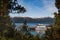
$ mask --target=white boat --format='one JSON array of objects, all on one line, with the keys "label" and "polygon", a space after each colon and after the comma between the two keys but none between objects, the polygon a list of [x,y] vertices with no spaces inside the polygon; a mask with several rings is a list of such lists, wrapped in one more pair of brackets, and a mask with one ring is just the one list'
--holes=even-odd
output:
[{"label": "white boat", "polygon": [[45,32],[46,28],[46,25],[42,24],[38,24],[35,29],[37,33],[41,33],[40,34]]}]

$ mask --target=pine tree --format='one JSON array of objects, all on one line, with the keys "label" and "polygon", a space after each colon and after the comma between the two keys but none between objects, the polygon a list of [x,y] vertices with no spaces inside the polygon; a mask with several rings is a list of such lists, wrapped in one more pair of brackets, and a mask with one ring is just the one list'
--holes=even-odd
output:
[{"label": "pine tree", "polygon": [[[50,30],[47,30],[46,34],[47,32],[46,38],[49,40],[60,40],[60,0],[55,0],[55,5],[58,10],[58,14],[56,11],[54,14],[55,18],[54,16],[55,21],[54,19],[54,23],[53,28],[52,26]],[[51,31],[51,32],[50,33],[50,31]]]},{"label": "pine tree", "polygon": [[53,34],[54,40],[60,40],[60,0],[55,0],[55,5],[58,10],[58,13],[54,13],[55,15],[55,19],[54,30]]},{"label": "pine tree", "polygon": [[[13,27],[14,24],[12,23],[12,20],[10,19],[9,13],[12,13],[13,11],[17,11],[17,13],[20,13],[21,12],[21,13],[24,13],[26,10],[25,10],[26,9],[17,3],[17,0],[0,0],[0,33],[1,34],[0,37],[2,37],[3,36],[3,34],[9,34],[9,36],[11,36],[10,33],[12,33],[12,31],[15,31],[13,30],[14,28]],[[9,31],[11,32],[9,33]],[[11,31],[12,28],[12,31]],[[16,13],[16,12],[15,12]]]}]

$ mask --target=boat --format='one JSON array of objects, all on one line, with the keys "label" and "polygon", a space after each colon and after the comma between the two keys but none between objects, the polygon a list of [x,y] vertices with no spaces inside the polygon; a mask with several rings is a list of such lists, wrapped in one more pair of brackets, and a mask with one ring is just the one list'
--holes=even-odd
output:
[{"label": "boat", "polygon": [[46,25],[42,24],[37,24],[35,28],[36,32],[42,34],[40,33],[44,33],[46,29]]}]

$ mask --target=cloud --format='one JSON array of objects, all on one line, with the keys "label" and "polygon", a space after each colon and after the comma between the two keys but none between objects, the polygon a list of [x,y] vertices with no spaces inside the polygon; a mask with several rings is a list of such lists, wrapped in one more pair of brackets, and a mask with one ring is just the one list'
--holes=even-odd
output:
[{"label": "cloud", "polygon": [[43,2],[45,6],[43,7],[47,10],[45,11],[52,12],[57,12],[57,10],[55,6],[55,1],[53,0],[43,0]]},{"label": "cloud", "polygon": [[56,1],[52,0],[18,0],[19,4],[20,4],[26,8],[27,12],[24,13],[26,14],[14,14],[11,16],[21,16],[28,17],[26,16],[31,17],[44,17],[48,16],[53,17],[53,13],[56,12],[57,12],[57,10],[54,3]]}]

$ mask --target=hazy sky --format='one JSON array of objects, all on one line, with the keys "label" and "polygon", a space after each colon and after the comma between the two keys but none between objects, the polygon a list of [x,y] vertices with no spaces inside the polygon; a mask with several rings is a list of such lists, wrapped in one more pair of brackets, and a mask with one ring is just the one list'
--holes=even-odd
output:
[{"label": "hazy sky", "polygon": [[18,0],[19,4],[20,4],[25,7],[27,11],[23,14],[10,14],[11,17],[18,16],[16,17],[21,17],[19,16],[24,17],[32,17],[34,18],[37,17],[35,18],[39,17],[37,18],[42,17],[53,17],[53,13],[56,12],[57,12],[57,10],[54,3],[56,2],[53,0]]}]

